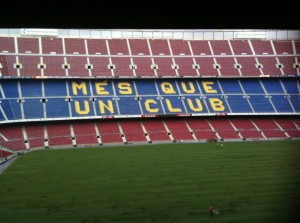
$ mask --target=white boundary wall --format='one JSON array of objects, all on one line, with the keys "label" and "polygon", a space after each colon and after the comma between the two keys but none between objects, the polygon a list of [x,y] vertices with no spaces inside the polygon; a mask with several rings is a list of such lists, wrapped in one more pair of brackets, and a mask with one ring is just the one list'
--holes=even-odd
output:
[{"label": "white boundary wall", "polygon": [[244,29],[246,30],[222,29],[218,30],[214,29],[192,30],[171,30],[166,29],[162,30],[142,29],[45,29],[41,28],[31,29],[21,29],[0,29],[0,36],[34,37],[45,36],[71,38],[97,38],[110,39],[119,38],[150,39],[173,39],[196,40],[221,40],[244,39],[254,39],[277,40],[300,40],[300,30],[265,30],[261,29],[255,30]]}]

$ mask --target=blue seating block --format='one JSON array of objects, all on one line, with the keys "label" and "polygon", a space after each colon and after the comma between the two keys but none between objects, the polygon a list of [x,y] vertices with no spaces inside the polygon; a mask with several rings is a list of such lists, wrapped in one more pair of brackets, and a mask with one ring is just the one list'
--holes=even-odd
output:
[{"label": "blue seating block", "polygon": [[162,105],[161,100],[157,99],[157,96],[142,96],[140,102],[141,102],[142,112],[141,114],[164,114],[162,107]]},{"label": "blue seating block", "polygon": [[64,98],[67,94],[66,85],[66,81],[64,80],[45,80],[44,83],[45,96],[48,97],[63,96]]},{"label": "blue seating block", "polygon": [[[134,80],[76,79],[23,79],[0,79],[0,98],[1,102],[0,121],[28,119],[94,117],[124,115],[187,114],[197,113],[205,114],[231,113],[252,113],[251,104],[255,113],[289,113],[295,111],[300,112],[299,86],[298,79],[283,78],[279,79],[260,79],[256,78],[248,79],[191,79],[138,79]],[[22,117],[21,106],[24,110],[24,117]],[[274,109],[268,97],[270,97],[276,111]],[[43,108],[46,108],[46,114],[44,114]],[[249,102],[245,98],[249,96]],[[263,86],[267,92],[263,91]]]},{"label": "blue seating block", "polygon": [[95,116],[93,115],[95,115],[93,107],[93,103],[90,99],[90,97],[72,97],[72,100],[70,101],[71,107],[71,116],[74,117]]},{"label": "blue seating block", "polygon": [[124,97],[119,97],[118,103],[120,111],[120,114],[125,115],[130,115],[141,114],[141,113],[137,98],[133,96],[122,96]]},{"label": "blue seating block", "polygon": [[287,98],[285,97],[287,96],[281,95],[272,95],[272,101],[278,113],[279,112],[293,112],[293,110]]},{"label": "blue seating block", "polygon": [[244,80],[240,80],[240,82],[246,94],[265,94],[262,87],[261,87],[260,83],[258,79],[244,79],[246,80],[242,79]]},{"label": "blue seating block", "polygon": [[22,97],[24,98],[31,97],[41,97],[42,95],[42,85],[40,81],[27,80],[23,80],[23,81],[19,83],[21,83],[20,87],[21,86]]},{"label": "blue seating block", "polygon": [[140,95],[157,95],[157,91],[156,86],[154,81],[148,80],[136,80],[135,82],[137,90],[137,94]]},{"label": "blue seating block", "polygon": [[260,112],[275,112],[268,98],[265,98],[265,96],[257,95],[251,95],[249,100],[255,112],[259,113]]},{"label": "blue seating block", "polygon": [[[206,95],[207,93],[207,95],[222,94],[222,92],[218,84],[218,81],[216,80],[209,80],[211,79],[207,80],[198,81],[200,89],[201,89],[202,94]],[[205,89],[205,86],[211,88],[211,91],[217,91],[214,93],[207,92],[207,89]]]},{"label": "blue seating block", "polygon": [[266,79],[262,80],[262,82],[268,94],[269,93],[284,93],[284,92],[281,85],[279,81],[279,79]]},{"label": "blue seating block", "polygon": [[8,115],[8,117],[12,117],[9,119],[14,120],[22,119],[21,108],[21,103],[16,99],[9,99],[5,101],[9,103],[6,103],[6,107],[5,111],[6,111],[7,107],[9,112],[5,112],[10,114]]},{"label": "blue seating block", "polygon": [[238,80],[234,79],[221,79],[223,80],[219,81],[221,84],[221,86],[223,90],[224,94],[243,94],[243,92],[238,82]]},{"label": "blue seating block", "polygon": [[24,115],[25,119],[39,119],[44,118],[43,111],[43,104],[41,101],[41,99],[32,99],[26,98],[23,103]]},{"label": "blue seating block", "polygon": [[[219,94],[218,96],[214,95],[215,96],[210,95],[205,99],[209,109],[210,113],[229,113],[230,111],[228,107],[224,98],[222,98]],[[216,99],[218,99],[217,103],[215,104],[213,104],[213,101]],[[219,102],[220,100],[221,104],[219,106]]]},{"label": "blue seating block", "polygon": [[299,81],[294,79],[281,79],[282,82],[287,92],[287,93],[292,94],[299,94],[299,89],[297,85],[297,81],[299,84]]},{"label": "blue seating block", "polygon": [[200,93],[199,86],[199,82],[195,80],[191,79],[182,79],[180,80],[176,80],[178,86],[179,92],[183,95],[199,95]]},{"label": "blue seating block", "polygon": [[117,96],[134,95],[136,95],[136,92],[133,81],[123,80],[124,81],[119,80],[118,81],[114,81],[115,91]]},{"label": "blue seating block", "polygon": [[96,99],[94,103],[96,112],[97,117],[98,116],[110,116],[119,115],[117,107],[117,100],[114,98],[110,96],[106,97],[95,97],[95,99]]},{"label": "blue seating block", "polygon": [[165,110],[166,114],[185,114],[186,112],[186,111],[183,104],[182,99],[180,99],[180,96],[176,95],[178,96],[163,96],[162,103]]},{"label": "blue seating block", "polygon": [[19,98],[18,88],[17,81],[15,80],[2,80],[1,83],[4,95],[3,94],[3,98]]},{"label": "blue seating block", "polygon": [[68,99],[62,98],[49,98],[47,99],[46,108],[47,118],[55,118],[70,117],[69,112],[68,102],[66,100]]},{"label": "blue seating block", "polygon": [[175,80],[157,80],[156,83],[157,83],[158,91],[160,95],[167,95],[169,96],[174,95],[178,95],[179,93],[179,91],[176,84]]},{"label": "blue seating block", "polygon": [[300,96],[298,95],[290,95],[290,100],[296,112],[300,112]]},{"label": "blue seating block", "polygon": [[242,98],[244,97],[240,95],[229,95],[227,99],[228,102],[230,106],[233,113],[252,113],[252,110],[246,98]]},{"label": "blue seating block", "polygon": [[[197,97],[198,96],[185,96],[183,100],[184,103],[187,109],[187,113],[209,113],[209,111],[207,107],[208,106],[206,101],[205,100],[205,99]],[[192,105],[192,106],[190,105],[191,103]]]}]

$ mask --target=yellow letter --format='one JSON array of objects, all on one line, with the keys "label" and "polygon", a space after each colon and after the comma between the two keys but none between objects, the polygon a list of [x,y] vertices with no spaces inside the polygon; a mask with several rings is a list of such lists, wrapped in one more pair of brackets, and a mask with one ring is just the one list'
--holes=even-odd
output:
[{"label": "yellow letter", "polygon": [[75,101],[75,109],[77,113],[82,115],[89,114],[90,110],[89,106],[89,102],[86,100],[84,100],[84,110],[81,110],[79,101]]},{"label": "yellow letter", "polygon": [[210,103],[214,111],[224,111],[225,109],[225,108],[222,103],[223,103],[220,99],[216,98],[209,98]]},{"label": "yellow letter", "polygon": [[200,99],[196,98],[195,100],[197,105],[196,109],[193,104],[191,99],[187,99],[189,107],[190,107],[190,109],[196,112],[202,111],[203,109]]},{"label": "yellow letter", "polygon": [[168,82],[163,82],[162,84],[161,82],[161,87],[163,92],[167,94],[174,94],[176,93],[173,88],[172,84]]},{"label": "yellow letter", "polygon": [[217,93],[217,91],[213,89],[212,88],[212,87],[208,85],[212,85],[215,83],[211,81],[205,81],[207,82],[202,82],[202,84],[206,93]]},{"label": "yellow letter", "polygon": [[166,103],[168,108],[170,112],[181,112],[182,111],[181,108],[173,108],[171,104],[171,101],[168,99],[166,99]]},{"label": "yellow letter", "polygon": [[84,95],[87,95],[87,89],[86,84],[85,82],[81,82],[80,84],[75,83],[77,82],[72,82],[72,86],[73,94],[76,95],[77,95],[77,89],[81,89],[82,90]]},{"label": "yellow letter", "polygon": [[102,86],[107,86],[107,84],[108,86],[107,81],[102,81],[104,82],[96,82],[95,85],[96,91],[98,95],[109,95],[109,92],[105,90],[106,89]]},{"label": "yellow letter", "polygon": [[126,94],[124,95],[132,94],[132,90],[129,82],[121,82],[117,84],[119,85],[118,86],[120,94]]},{"label": "yellow letter", "polygon": [[103,101],[99,100],[100,113],[103,114],[105,114],[105,110],[106,108],[109,112],[113,114],[114,112],[113,104],[111,100],[106,101],[108,102],[108,105],[104,104]]},{"label": "yellow letter", "polygon": [[149,106],[150,102],[152,104],[157,104],[157,102],[153,99],[147,99],[145,102],[145,104],[146,110],[150,112],[150,113],[154,113],[159,111],[159,108],[150,108],[150,104]]},{"label": "yellow letter", "polygon": [[192,93],[191,94],[195,92],[194,84],[192,82],[188,82],[189,86],[190,89],[188,90],[186,85],[185,82],[181,82],[182,86],[184,92],[188,93]]}]

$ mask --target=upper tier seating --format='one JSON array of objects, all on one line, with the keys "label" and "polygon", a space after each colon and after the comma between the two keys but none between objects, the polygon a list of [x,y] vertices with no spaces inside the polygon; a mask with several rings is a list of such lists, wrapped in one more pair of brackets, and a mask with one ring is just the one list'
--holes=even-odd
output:
[{"label": "upper tier seating", "polygon": [[183,40],[155,39],[94,39],[72,38],[54,38],[42,37],[38,38],[10,37],[0,37],[0,76],[14,76],[89,77],[116,77],[120,78],[151,77],[184,77],[188,76],[195,77],[204,77],[208,76],[219,77],[243,77],[264,75],[269,76],[299,76],[300,59],[296,60],[300,53],[299,41],[288,40],[286,41],[264,40]]}]

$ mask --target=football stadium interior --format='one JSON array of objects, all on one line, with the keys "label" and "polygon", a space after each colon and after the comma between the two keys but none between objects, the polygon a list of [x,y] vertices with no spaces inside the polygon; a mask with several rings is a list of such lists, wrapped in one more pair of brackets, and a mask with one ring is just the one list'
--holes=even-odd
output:
[{"label": "football stadium interior", "polygon": [[[239,160],[242,155],[233,154],[223,159],[224,163],[233,156],[232,163],[239,162],[241,172],[235,175],[244,176],[259,173],[261,169],[250,169],[251,158],[264,151],[252,143],[265,143],[276,151],[278,146],[290,145],[294,148],[299,145],[300,133],[300,30],[128,30],[14,29],[0,29],[0,164],[2,165],[24,154],[38,154],[42,151],[58,151],[65,152],[64,148],[69,148],[78,154],[90,148],[116,155],[107,159],[113,161],[118,155],[112,147],[118,146],[134,148],[152,144],[155,152],[155,146],[166,145],[156,157],[158,161],[171,144],[176,149],[181,145],[191,146],[197,150],[196,146],[207,145],[210,149],[215,145],[231,144],[243,147],[250,157]],[[123,222],[176,222],[167,220],[169,216],[161,216],[160,210],[147,213],[147,220],[135,219],[119,220]],[[115,217],[103,216],[104,221],[98,220],[93,208],[77,222],[93,222],[85,216],[95,216],[94,222],[113,222]],[[181,216],[179,222],[197,222],[198,212],[187,212],[185,217]],[[67,220],[59,221],[59,216],[52,216],[42,221],[49,222],[75,222],[71,215],[76,216],[77,212],[73,210]],[[276,218],[268,212],[268,216],[260,221],[258,215],[252,218],[245,214],[243,218],[253,222],[265,222],[266,218],[275,222]],[[109,211],[119,211],[125,218],[131,210],[119,209],[119,202],[110,204]],[[196,165],[212,160],[218,152],[208,153],[204,148],[203,160]],[[170,168],[179,171],[188,167],[178,161],[178,167],[175,161],[173,167],[170,163]],[[171,205],[162,207],[173,209],[172,216],[180,215],[179,207]],[[274,166],[272,162],[272,153],[266,152],[262,157]],[[193,160],[193,152],[187,153],[181,152],[183,163],[186,156]],[[58,159],[67,164],[72,155],[65,155]],[[134,160],[143,163],[147,163],[148,154]],[[1,196],[5,201],[4,194],[15,190],[8,185]],[[297,195],[295,183],[287,184],[293,189],[290,195]],[[233,211],[236,206],[223,196],[223,201],[233,205],[227,211]],[[136,210],[145,213],[153,206],[149,205]],[[106,164],[105,155],[96,159]],[[299,172],[293,172],[290,179],[296,179]],[[32,218],[29,222],[40,222],[41,218]],[[12,217],[0,212],[4,220]],[[291,167],[300,166],[291,159]],[[9,180],[0,182],[4,189]],[[188,175],[188,171],[181,175],[180,181]],[[235,222],[233,215],[225,222]],[[150,163],[159,169],[161,164]],[[137,169],[144,171],[148,167],[143,166]],[[202,205],[208,208],[210,200]],[[222,210],[216,210],[215,213],[222,215]],[[86,161],[88,166],[97,163]],[[80,176],[84,179],[95,179],[91,177]],[[166,167],[173,158],[166,160]],[[191,194],[190,199],[200,196]],[[223,163],[218,168],[227,168]],[[113,172],[107,179],[115,177]],[[36,167],[21,169],[27,171]],[[288,153],[295,158],[299,155]],[[243,162],[248,169],[243,170]],[[291,201],[290,196],[284,201]],[[276,206],[274,212],[281,208]],[[98,148],[109,148],[104,151]],[[278,218],[279,222],[286,219]],[[124,175],[130,171],[126,169]],[[39,178],[35,175],[34,180]]]},{"label": "football stadium interior", "polygon": [[224,140],[268,140],[276,138],[287,139],[300,137],[300,101],[299,97],[300,43],[298,31],[250,31],[228,30],[221,31],[207,30],[182,31],[162,30],[141,31],[137,30],[73,30],[15,29],[2,31],[0,38],[0,137],[2,149],[2,158],[21,150],[40,148],[96,146],[114,144],[170,142],[199,142],[211,139]]}]

